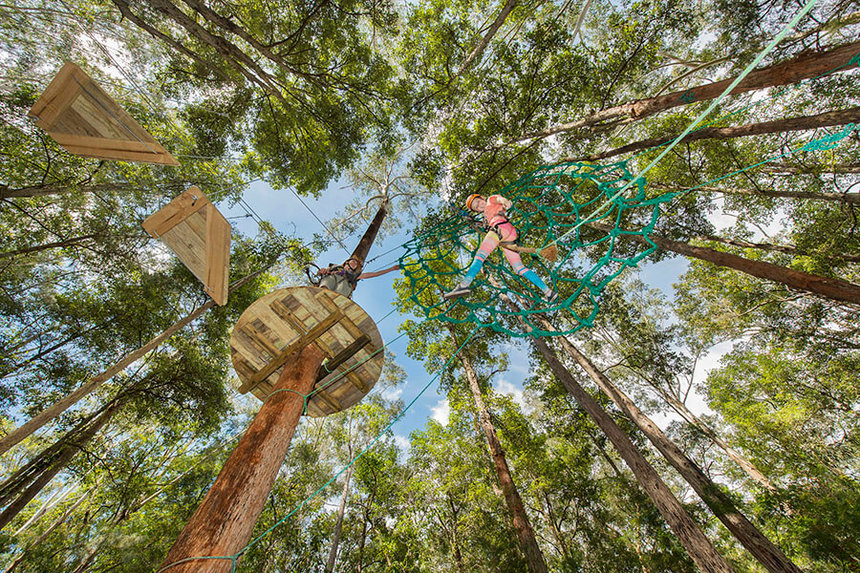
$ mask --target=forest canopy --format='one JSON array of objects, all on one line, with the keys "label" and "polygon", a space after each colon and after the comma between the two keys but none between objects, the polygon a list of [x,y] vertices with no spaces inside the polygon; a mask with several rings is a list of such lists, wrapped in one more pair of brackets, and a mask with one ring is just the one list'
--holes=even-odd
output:
[{"label": "forest canopy", "polygon": [[[282,571],[357,572],[860,572],[860,3],[855,0],[506,0],[319,0],[281,3],[223,0],[22,0],[0,5],[0,563],[6,572]],[[254,399],[230,354],[234,326],[251,304],[278,288],[304,287],[334,256],[361,266],[354,296],[375,322],[386,349],[380,377],[360,403],[325,417],[302,417],[260,494],[239,486],[261,506],[231,547],[183,557],[218,556],[215,560],[175,563],[185,529],[241,443],[258,412],[310,408],[302,391]],[[177,165],[122,161],[72,153],[28,114],[66,62],[73,62],[176,159]],[[216,305],[193,272],[141,223],[191,187],[200,189],[231,223],[227,304]],[[472,194],[510,199],[487,261],[474,267],[465,298],[445,299],[488,243],[483,221],[465,202]],[[321,354],[309,381],[325,379]]]}]

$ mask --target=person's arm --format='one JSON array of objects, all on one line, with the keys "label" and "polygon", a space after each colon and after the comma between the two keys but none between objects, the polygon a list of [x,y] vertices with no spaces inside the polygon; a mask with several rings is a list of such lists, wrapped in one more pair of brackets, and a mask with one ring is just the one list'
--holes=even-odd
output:
[{"label": "person's arm", "polygon": [[381,270],[367,273],[363,273],[357,277],[357,280],[362,280],[364,279],[377,277],[399,269],[399,264],[386,269]]},{"label": "person's arm", "polygon": [[510,208],[512,206],[512,202],[506,198],[500,195],[496,194],[489,197],[488,200],[489,203],[501,205],[506,209]]}]

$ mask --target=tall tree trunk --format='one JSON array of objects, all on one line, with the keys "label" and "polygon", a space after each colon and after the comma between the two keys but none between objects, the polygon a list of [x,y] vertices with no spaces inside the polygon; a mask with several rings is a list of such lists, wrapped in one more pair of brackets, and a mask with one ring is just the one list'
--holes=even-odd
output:
[{"label": "tall tree trunk", "polygon": [[728,573],[734,571],[702,532],[642,454],[606,412],[575,380],[543,338],[534,338],[532,342],[544,358],[555,376],[574,397],[581,406],[608,437],[632,471],[643,490],[648,494],[663,517],[679,539],[698,568],[706,573],[715,572]]},{"label": "tall tree trunk", "polygon": [[[730,573],[734,570],[717,551],[642,454],[611,417],[578,383],[543,337],[533,337],[532,343],[542,356],[558,381],[563,385],[612,443],[633,473],[641,487],[651,499],[669,526],[679,539],[698,568],[706,573],[716,572]],[[501,297],[516,313],[521,309],[506,295],[501,293]]]},{"label": "tall tree trunk", "polygon": [[[593,113],[580,120],[550,127],[541,130],[523,134],[508,143],[518,143],[535,138],[544,138],[554,134],[594,127],[603,122],[621,117],[633,118],[638,120],[675,107],[717,98],[736,78],[730,78],[725,80],[659,96],[630,102]],[[850,69],[857,64],[847,65],[860,50],[860,42],[854,42],[822,52],[801,55],[790,60],[751,72],[731,93],[736,94],[777,86],[790,84],[829,73],[841,66],[840,72]]]},{"label": "tall tree trunk", "polygon": [[[47,423],[60,415],[81,399],[93,392],[106,382],[165,341],[206,312],[216,304],[211,299],[172,325],[137,349],[128,353],[120,360],[71,393],[54,403],[22,425],[9,433],[0,440],[0,454],[4,453],[27,437],[31,435]],[[261,269],[237,281],[229,287],[228,294],[233,292],[266,270]]]},{"label": "tall tree trunk", "polygon": [[[557,338],[567,353],[576,361],[607,397],[632,421],[691,486],[714,514],[753,556],[760,563],[771,573],[801,573],[800,569],[738,510],[729,496],[716,484],[672,441],[635,404],[625,393],[618,388],[583,354],[564,335]],[[549,321],[542,317],[537,318],[544,330],[558,332]]]},{"label": "tall tree trunk", "polygon": [[[795,246],[753,242],[737,239],[726,238],[714,235],[700,235],[695,239],[703,241],[710,241],[720,243],[729,246],[761,250],[769,252],[778,252],[795,256],[816,256],[816,254],[800,249]],[[824,255],[824,257],[830,260],[852,262],[860,262],[860,255],[842,254],[836,255]]]},{"label": "tall tree trunk", "polygon": [[[860,205],[860,193],[843,193],[802,191],[780,191],[769,189],[765,190],[738,188],[725,188],[709,186],[696,187],[695,191],[732,195],[734,194],[760,197],[817,200],[843,203],[856,204]],[[672,191],[684,191],[685,187],[667,185],[660,183],[648,183],[654,188]]]},{"label": "tall tree trunk", "polygon": [[360,264],[362,268],[384,220],[387,214],[388,201],[386,197],[382,202],[374,217],[350,257],[356,259]]},{"label": "tall tree trunk", "polygon": [[[506,503],[510,512],[520,547],[526,558],[531,573],[544,573],[548,571],[544,556],[538,544],[523,503],[509,469],[504,451],[499,441],[484,401],[476,373],[468,357],[461,352],[458,356],[469,384],[475,402],[479,423],[485,435],[496,473],[503,492]],[[449,330],[456,346],[460,345],[457,339],[453,328],[449,326]]]},{"label": "tall tree trunk", "polygon": [[32,481],[28,481],[29,486],[21,492],[19,496],[0,513],[0,529],[8,525],[27,504],[62,470],[66,468],[73,458],[94,436],[100,429],[106,425],[124,403],[123,397],[117,397],[110,403],[94,421],[72,438],[64,441],[52,463],[31,477]]},{"label": "tall tree trunk", "polygon": [[[347,469],[345,476],[342,495],[338,510],[337,519],[333,536],[332,544],[325,569],[325,573],[331,573],[334,571],[341,534],[344,515],[349,493],[350,480],[354,466],[351,464]],[[350,449],[350,460],[352,456],[351,447]]]},{"label": "tall tree trunk", "polygon": [[[719,140],[769,134],[808,130],[824,127],[837,126],[860,121],[860,106],[844,110],[827,112],[812,116],[805,116],[731,127],[713,127],[696,130],[685,136],[680,142],[689,142],[707,139],[714,139]],[[673,141],[678,135],[667,136],[642,140],[583,158],[577,159],[568,158],[561,161],[597,161],[628,153],[657,147]]]},{"label": "tall tree trunk", "polygon": [[[316,345],[309,345],[302,350],[295,359],[286,364],[272,394],[263,404],[194,514],[190,519],[162,563],[161,568],[170,567],[172,573],[222,573],[231,570],[231,559],[198,559],[211,556],[233,556],[248,543],[255,524],[264,506],[284,459],[303,410],[303,397],[312,391],[319,369],[325,356]],[[273,392],[289,388],[290,392]]]},{"label": "tall tree trunk", "polygon": [[[662,249],[709,262],[718,266],[729,268],[754,276],[780,283],[790,288],[800,290],[835,300],[856,304],[860,304],[860,286],[841,279],[824,277],[791,269],[763,261],[757,261],[708,248],[695,246],[685,242],[676,241],[652,234],[647,237],[635,234],[624,234],[623,236],[646,245],[653,244]],[[587,223],[588,226],[603,232],[609,232],[613,229],[604,223]]]}]

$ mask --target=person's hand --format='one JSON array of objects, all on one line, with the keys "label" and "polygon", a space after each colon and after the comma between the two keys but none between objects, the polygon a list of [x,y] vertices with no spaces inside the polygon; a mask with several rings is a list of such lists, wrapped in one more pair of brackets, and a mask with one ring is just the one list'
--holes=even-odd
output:
[{"label": "person's hand", "polygon": [[327,268],[320,268],[319,270],[318,268],[317,274],[322,275],[326,275],[330,274],[330,270]]}]

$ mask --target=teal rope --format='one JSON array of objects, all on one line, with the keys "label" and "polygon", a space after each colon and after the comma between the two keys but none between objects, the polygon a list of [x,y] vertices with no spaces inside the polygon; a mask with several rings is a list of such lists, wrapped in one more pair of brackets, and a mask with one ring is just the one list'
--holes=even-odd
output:
[{"label": "teal rope", "polygon": [[311,395],[305,395],[295,390],[287,388],[283,388],[281,389],[275,390],[270,393],[263,402],[264,404],[274,395],[281,392],[288,392],[293,393],[299,396],[303,399],[303,405],[302,416],[307,414],[308,401]]},{"label": "teal rope", "polygon": [[[649,164],[638,174],[636,179],[626,182],[619,191],[595,211],[600,211],[605,207],[610,205],[632,185],[639,181],[644,179],[644,175],[649,171],[701,122],[704,118],[708,116],[762,60],[800,20],[804,16],[811,10],[818,0],[809,0],[803,8],[777,35],[771,42],[724,91],[718,98],[712,101],[708,108],[692,121],[682,133],[678,136]],[[558,239],[563,240],[583,225],[598,219],[592,217],[580,222]]]}]

